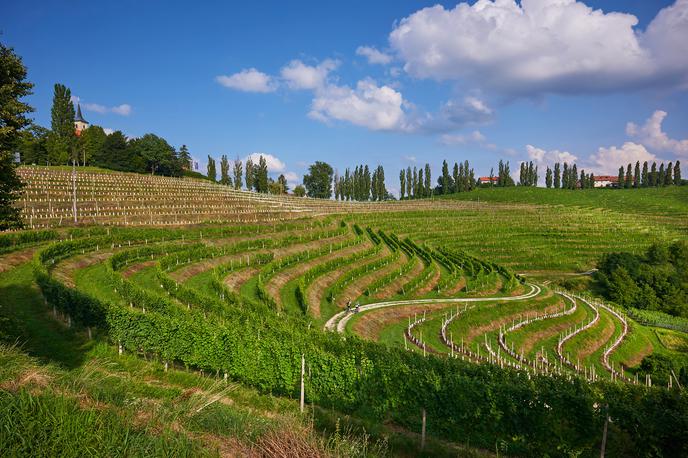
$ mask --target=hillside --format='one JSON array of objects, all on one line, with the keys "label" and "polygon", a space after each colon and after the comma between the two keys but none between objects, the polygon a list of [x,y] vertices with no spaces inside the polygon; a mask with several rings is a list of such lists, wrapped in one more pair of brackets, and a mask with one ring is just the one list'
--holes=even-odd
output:
[{"label": "hillside", "polygon": [[[583,292],[566,291],[566,273],[592,266],[602,252],[645,249],[651,240],[686,238],[680,190],[661,191],[675,197],[663,211],[651,193],[606,195],[597,206],[572,205],[570,195],[527,190],[481,190],[474,201],[445,199],[359,204],[247,193],[196,180],[82,171],[77,193],[79,227],[71,226],[70,172],[58,169],[20,169],[30,191],[21,203],[43,217],[34,224],[55,227],[1,235],[0,304],[0,360],[0,402],[15,426],[0,433],[0,443],[36,448],[46,454],[76,440],[119,456],[126,436],[134,455],[282,456],[285,450],[299,450],[300,456],[485,455],[489,449],[510,455],[559,454],[562,448],[587,457],[599,450],[605,418],[610,417],[607,451],[612,456],[655,453],[684,455],[688,397],[675,384],[687,382],[681,370],[675,379],[641,365],[650,354],[688,368],[688,336],[678,321],[654,316],[636,322],[621,309]],[[421,452],[422,413],[426,413],[427,443]],[[304,413],[299,409],[303,358]],[[664,417],[676,418],[672,428],[661,428]],[[40,433],[47,428],[58,432],[50,440]],[[633,201],[623,213],[622,197]]]}]

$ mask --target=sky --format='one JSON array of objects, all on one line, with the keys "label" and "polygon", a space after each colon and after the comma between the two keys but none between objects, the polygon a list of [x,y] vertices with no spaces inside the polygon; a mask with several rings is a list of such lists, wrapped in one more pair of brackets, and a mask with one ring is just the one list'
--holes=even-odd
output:
[{"label": "sky", "polygon": [[0,39],[22,57],[35,93],[26,99],[35,108],[34,121],[49,128],[53,84],[67,84],[89,122],[136,137],[152,132],[178,148],[185,143],[204,171],[208,155],[243,159],[252,154],[265,154],[272,177],[284,173],[293,188],[316,159],[326,161],[340,172],[361,163],[385,166],[387,188],[397,193],[399,169],[431,163],[435,180],[443,163],[469,160],[478,175],[488,175],[501,159],[510,161],[513,172],[521,161],[533,161],[539,166],[542,185],[545,167],[559,161],[571,161],[596,174],[616,174],[619,165],[638,160],[681,161],[685,172],[688,157],[688,0],[487,0],[439,3],[416,1],[276,2],[70,1],[5,0],[0,17]]}]

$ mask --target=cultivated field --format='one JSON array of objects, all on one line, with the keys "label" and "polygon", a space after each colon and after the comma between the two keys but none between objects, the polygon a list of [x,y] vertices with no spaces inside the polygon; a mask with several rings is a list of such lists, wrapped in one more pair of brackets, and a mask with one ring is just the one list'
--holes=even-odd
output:
[{"label": "cultivated field", "polygon": [[[423,411],[430,436],[450,443],[427,445],[438,455],[454,455],[468,446],[520,455],[560,454],[561,447],[587,456],[599,447],[604,420],[611,418],[608,449],[619,455],[661,449],[665,454],[686,453],[681,427],[656,430],[661,415],[686,415],[686,394],[655,385],[637,373],[641,358],[654,352],[684,359],[686,335],[679,330],[644,326],[610,303],[562,288],[562,278],[591,269],[601,253],[618,250],[642,251],[654,240],[676,240],[688,236],[688,196],[683,189],[608,191],[599,191],[484,190],[458,198],[374,204],[339,203],[239,192],[205,182],[93,171],[78,175],[77,228],[73,226],[70,174],[56,169],[20,169],[30,191],[21,203],[27,224],[48,229],[2,235],[1,316],[8,320],[9,336],[26,337],[25,351],[63,367],[50,369],[3,346],[2,360],[12,368],[0,373],[4,389],[15,394],[34,389],[48,408],[57,400],[45,392],[65,392],[59,409],[85,416],[104,410],[114,416],[98,416],[102,428],[123,431],[133,427],[136,442],[155,450],[164,439],[193,455],[204,446],[228,455],[261,450],[290,441],[323,453],[368,450],[372,454],[416,448]],[[351,425],[367,427],[372,434],[363,445],[359,428],[337,442],[330,442],[336,418],[346,413]],[[293,400],[301,395],[302,354],[305,358],[304,397],[311,410],[311,425],[303,421]],[[3,396],[3,408],[24,412],[21,398]],[[161,423],[177,426],[155,435]],[[295,430],[291,439],[277,432]]]}]

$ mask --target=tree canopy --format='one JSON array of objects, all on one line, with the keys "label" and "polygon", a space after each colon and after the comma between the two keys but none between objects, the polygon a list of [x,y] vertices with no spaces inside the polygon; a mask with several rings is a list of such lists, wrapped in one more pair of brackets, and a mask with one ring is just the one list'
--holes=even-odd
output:
[{"label": "tree canopy", "polygon": [[303,181],[308,196],[315,198],[324,198],[328,199],[332,197],[332,190],[333,168],[328,164],[317,160],[315,163],[309,166],[309,173],[304,176]]}]

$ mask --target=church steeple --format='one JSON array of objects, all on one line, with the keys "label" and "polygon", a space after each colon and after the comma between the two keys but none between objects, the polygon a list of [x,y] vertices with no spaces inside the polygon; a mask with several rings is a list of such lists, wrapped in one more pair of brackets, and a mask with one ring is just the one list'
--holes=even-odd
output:
[{"label": "church steeple", "polygon": [[75,134],[79,137],[82,131],[89,127],[89,123],[84,119],[81,111],[80,104],[77,104],[77,110],[74,122],[75,130]]}]

